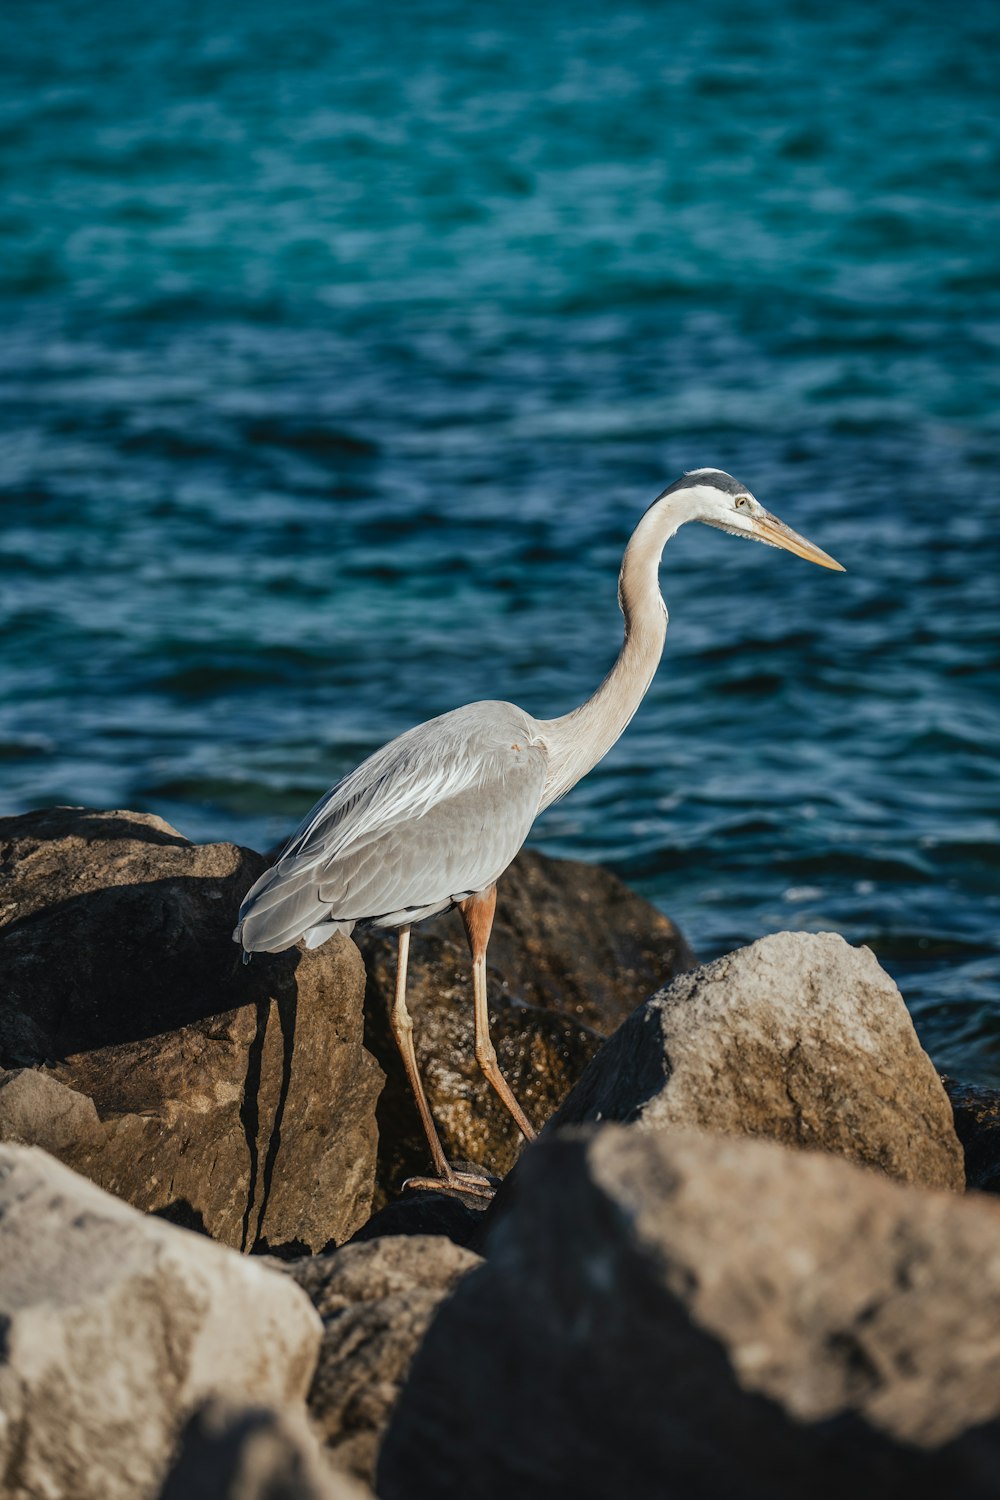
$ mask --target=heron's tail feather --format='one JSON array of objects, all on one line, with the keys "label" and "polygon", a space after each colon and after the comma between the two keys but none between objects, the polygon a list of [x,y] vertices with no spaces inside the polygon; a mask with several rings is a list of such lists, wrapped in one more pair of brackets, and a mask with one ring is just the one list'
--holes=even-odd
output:
[{"label": "heron's tail feather", "polygon": [[[319,899],[315,869],[281,875],[275,866],[261,876],[248,893],[242,904],[233,937],[246,953],[284,951],[305,936],[308,946],[315,946],[337,931],[350,932],[355,923],[332,921],[330,904]],[[317,929],[322,930],[322,936],[313,936]]]}]

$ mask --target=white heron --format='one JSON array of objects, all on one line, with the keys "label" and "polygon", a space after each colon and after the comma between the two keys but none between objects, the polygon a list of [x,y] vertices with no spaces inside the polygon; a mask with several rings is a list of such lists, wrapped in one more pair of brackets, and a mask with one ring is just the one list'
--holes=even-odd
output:
[{"label": "white heron", "polygon": [[613,746],[634,715],[650,684],[663,651],[668,617],[657,579],[664,543],[686,522],[697,521],[784,549],[830,569],[844,571],[834,559],[768,513],[746,487],[716,468],[689,471],[660,494],[641,518],[624,553],[618,586],[625,636],[615,663],[593,695],[570,713],[544,721],[505,701],[471,703],[414,727],[374,753],[319,800],[244,899],[234,934],[247,962],[254,951],[277,952],[303,941],[310,949],[359,925],[398,931],[398,968],[390,1020],[428,1141],[436,1176],[418,1183],[485,1195],[492,1191],[485,1179],[453,1170],[442,1148],[417,1066],[405,995],[410,926],[457,905],[463,919],[472,959],[476,1060],[527,1140],[534,1132],[499,1068],[489,1031],[485,957],[495,909],[497,882],[522,846],[536,817],[575,785]]}]

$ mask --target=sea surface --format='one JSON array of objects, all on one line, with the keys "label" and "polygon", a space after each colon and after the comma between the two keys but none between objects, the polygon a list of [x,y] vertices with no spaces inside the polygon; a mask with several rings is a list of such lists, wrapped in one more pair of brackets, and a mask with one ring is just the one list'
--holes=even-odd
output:
[{"label": "sea surface", "polygon": [[566,711],[592,690],[617,653],[616,569],[631,529],[649,500],[688,466],[721,465],[846,566],[844,576],[695,525],[668,544],[661,578],[671,617],[664,662],[639,715],[607,760],[535,827],[539,848],[609,864],[675,918],[704,958],[777,929],[834,929],[871,946],[902,987],[922,1039],[940,1066],[967,1078],[1000,1081],[999,642],[1000,124],[995,103],[1000,7],[984,3],[776,4],[422,0],[408,5],[200,0],[163,7],[38,0],[0,10],[0,811],[64,802],[152,810],[195,839],[275,844],[328,785],[386,739],[417,721],[479,697],[508,697],[543,718]]}]

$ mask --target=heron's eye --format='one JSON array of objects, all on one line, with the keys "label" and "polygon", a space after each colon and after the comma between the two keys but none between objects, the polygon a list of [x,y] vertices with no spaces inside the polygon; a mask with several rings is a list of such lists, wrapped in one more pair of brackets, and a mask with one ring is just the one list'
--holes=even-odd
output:
[{"label": "heron's eye", "polygon": [[740,495],[735,500],[735,508],[741,508],[745,506],[747,502],[747,497]]}]

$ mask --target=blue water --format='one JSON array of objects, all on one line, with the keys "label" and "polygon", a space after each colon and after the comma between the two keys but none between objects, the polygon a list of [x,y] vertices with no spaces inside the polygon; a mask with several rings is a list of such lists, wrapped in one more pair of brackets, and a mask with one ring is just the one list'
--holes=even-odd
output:
[{"label": "blue water", "polygon": [[274,844],[327,785],[395,731],[466,700],[508,696],[542,717],[565,711],[593,688],[618,649],[615,571],[630,529],[648,501],[686,466],[720,464],[849,568],[844,577],[695,526],[669,544],[662,579],[672,618],[664,663],[639,716],[608,760],[536,827],[541,848],[611,864],[678,920],[704,957],[778,928],[834,928],[873,947],[903,987],[922,1038],[940,1064],[965,1077],[1000,1080],[998,353],[1000,349],[1000,125],[994,104],[1000,16],[996,5],[622,4],[449,0],[395,7],[298,0],[144,6],[42,0],[0,11],[0,807],[9,812],[58,801],[155,810],[193,838]]}]

